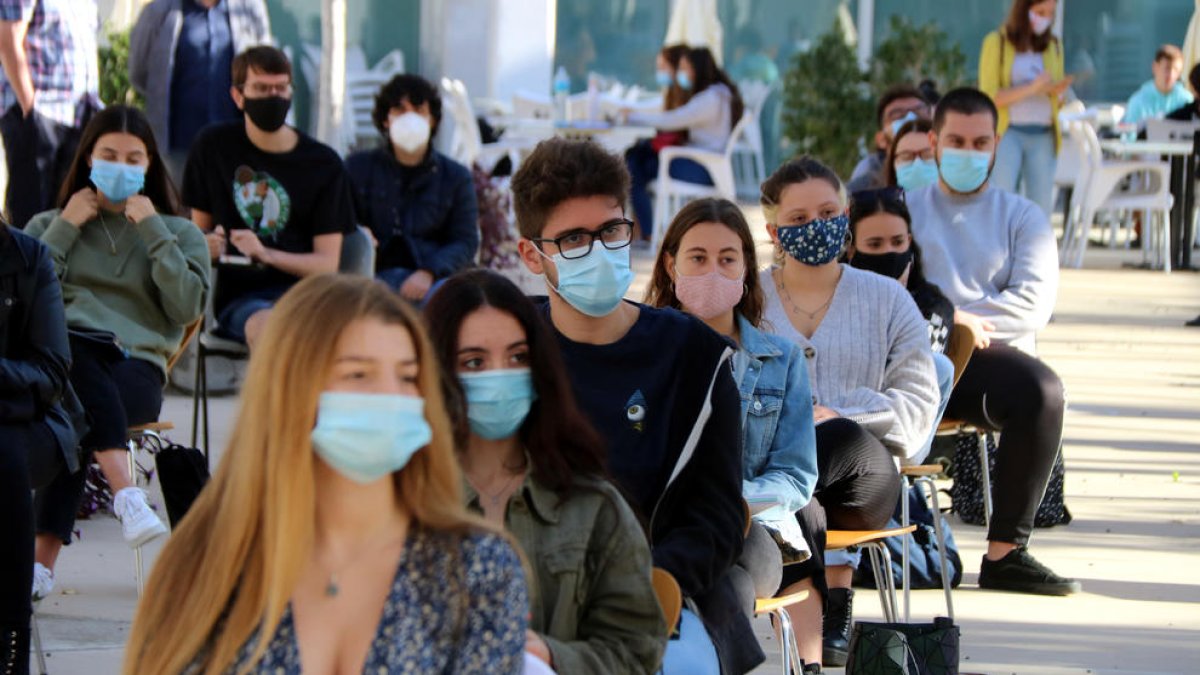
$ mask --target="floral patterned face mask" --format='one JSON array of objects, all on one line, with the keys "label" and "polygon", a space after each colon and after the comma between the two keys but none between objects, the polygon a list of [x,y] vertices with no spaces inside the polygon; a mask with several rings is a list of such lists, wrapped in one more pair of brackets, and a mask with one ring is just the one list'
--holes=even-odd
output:
[{"label": "floral patterned face mask", "polygon": [[779,226],[777,232],[778,239],[781,246],[790,257],[806,265],[819,266],[834,260],[843,250],[849,225],[848,215],[843,213],[828,219],[816,219],[804,224]]}]

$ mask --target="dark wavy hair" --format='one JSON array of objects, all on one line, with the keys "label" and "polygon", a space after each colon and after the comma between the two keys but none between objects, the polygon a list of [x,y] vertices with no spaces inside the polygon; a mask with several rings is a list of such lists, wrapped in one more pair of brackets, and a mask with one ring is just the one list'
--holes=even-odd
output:
[{"label": "dark wavy hair", "polygon": [[443,367],[443,387],[458,447],[465,448],[469,434],[465,399],[457,373],[460,328],[467,317],[482,307],[491,307],[509,314],[521,325],[525,333],[534,388],[537,396],[526,419],[517,434],[531,456],[533,478],[565,499],[570,495],[576,475],[607,479],[605,446],[601,438],[577,406],[555,338],[532,302],[510,281],[497,273],[486,270],[468,270],[448,278],[429,300],[424,311],[438,358]]},{"label": "dark wavy hair", "polygon": [[1057,41],[1052,29],[1040,35],[1034,34],[1028,14],[1033,6],[1046,0],[1013,0],[1002,30],[1002,37],[1006,38],[1018,52],[1025,51],[1044,52],[1051,43]]},{"label": "dark wavy hair", "polygon": [[406,99],[416,108],[427,102],[432,120],[430,138],[435,137],[442,117],[442,101],[437,87],[420,76],[409,74],[399,74],[382,86],[376,96],[372,116],[373,123],[390,145],[387,124],[390,109],[399,106]]},{"label": "dark wavy hair", "polygon": [[887,189],[854,193],[849,210],[850,232],[854,241],[858,242],[857,229],[862,220],[882,212],[903,218],[910,236],[910,249],[913,253],[913,259],[906,287],[911,291],[930,285],[924,275],[920,248],[912,235],[912,224],[911,215],[905,202],[901,199],[887,196]]},{"label": "dark wavy hair", "polygon": [[623,208],[629,196],[630,177],[623,159],[613,154],[592,140],[578,140],[556,137],[539,142],[530,155],[523,160],[511,180],[511,189],[518,230],[522,237],[533,239],[540,237],[548,217],[560,204],[570,199],[600,196],[610,197]]},{"label": "dark wavy hair", "polygon": [[137,108],[121,105],[112,105],[94,114],[84,129],[76,152],[59,192],[57,203],[58,208],[65,208],[72,195],[85,188],[92,187],[88,162],[100,137],[110,133],[128,133],[140,139],[145,146],[149,161],[142,193],[150,199],[159,213],[169,215],[177,215],[181,213],[179,194],[169,175],[161,156],[150,124],[144,113]]},{"label": "dark wavy hair", "polygon": [[645,303],[655,307],[669,307],[684,310],[675,293],[674,285],[668,272],[666,255],[677,258],[683,236],[695,226],[701,223],[719,223],[727,227],[739,237],[746,269],[744,276],[745,292],[734,309],[756,327],[762,326],[764,300],[758,277],[758,266],[753,237],[748,224],[739,207],[729,200],[717,198],[704,198],[689,202],[676,215],[666,231],[658,253],[646,295]]},{"label": "dark wavy hair", "polygon": [[[667,111],[675,109],[686,103],[689,98],[689,93],[683,90],[673,78],[664,95],[663,104],[663,110]],[[680,61],[689,49],[686,44],[674,44],[663,47],[659,53],[672,69],[678,70]]]},{"label": "dark wavy hair", "polygon": [[691,64],[695,73],[695,80],[691,93],[692,97],[715,84],[724,84],[729,90],[732,96],[731,107],[731,128],[739,122],[744,112],[744,105],[738,87],[717,64],[711,51],[706,47],[689,48],[684,56]]}]

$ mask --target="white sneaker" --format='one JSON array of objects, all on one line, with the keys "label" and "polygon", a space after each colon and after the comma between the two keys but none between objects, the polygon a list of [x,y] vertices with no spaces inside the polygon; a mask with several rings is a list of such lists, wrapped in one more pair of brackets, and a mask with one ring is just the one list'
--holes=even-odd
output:
[{"label": "white sneaker", "polygon": [[52,571],[40,563],[35,562],[33,571],[32,600],[37,602],[50,595],[53,590],[55,582],[54,575]]},{"label": "white sneaker", "polygon": [[137,548],[168,532],[167,528],[146,502],[145,493],[140,488],[130,487],[121,490],[114,496],[113,505],[114,511],[122,525],[124,539],[131,548]]}]

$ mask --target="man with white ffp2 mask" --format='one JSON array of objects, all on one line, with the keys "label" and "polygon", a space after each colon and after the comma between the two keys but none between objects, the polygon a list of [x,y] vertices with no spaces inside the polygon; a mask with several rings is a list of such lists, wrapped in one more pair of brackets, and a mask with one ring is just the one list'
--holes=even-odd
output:
[{"label": "man with white ffp2 mask", "polygon": [[478,211],[472,176],[469,169],[431,148],[441,120],[442,102],[435,86],[419,76],[401,74],[383,86],[377,96],[372,117],[385,142],[378,148],[353,154],[347,160],[359,222],[370,229],[378,243],[376,275],[409,300],[419,303],[429,296],[439,281],[472,264],[479,246]]}]

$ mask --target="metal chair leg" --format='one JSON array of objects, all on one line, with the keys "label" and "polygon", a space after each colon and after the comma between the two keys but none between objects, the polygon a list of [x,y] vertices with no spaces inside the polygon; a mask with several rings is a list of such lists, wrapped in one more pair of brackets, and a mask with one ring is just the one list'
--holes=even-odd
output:
[{"label": "metal chair leg", "polygon": [[978,448],[981,467],[982,487],[984,506],[985,524],[990,530],[990,522],[992,511],[992,487],[990,475],[990,469],[987,445],[987,433],[977,430]]},{"label": "metal chair leg", "polygon": [[[904,599],[904,622],[910,622],[910,569],[909,550],[907,538],[912,535],[905,535],[902,539],[902,583]],[[901,509],[901,527],[908,527],[910,523],[909,502],[909,493],[912,488],[908,476],[902,476]]]},{"label": "metal chair leg", "polygon": [[[143,563],[141,547],[134,547],[134,568],[135,583],[138,600],[142,595],[144,582],[143,575]],[[134,487],[138,487],[138,480],[136,458],[136,452],[139,446],[137,440],[131,438],[127,442],[128,457],[129,469],[131,481]]]},{"label": "metal chair leg", "polygon": [[[939,564],[943,589],[945,596],[948,616],[953,622],[954,616],[951,581],[948,571],[948,563],[946,557],[946,542],[942,526],[940,509],[936,485],[931,477],[920,477],[914,480],[914,486],[924,484],[928,486],[930,494],[934,516],[934,526],[938,544],[939,556]],[[906,587],[906,610],[905,621],[908,622],[907,589]]]},{"label": "metal chair leg", "polygon": [[888,621],[893,623],[898,622],[897,599],[894,579],[891,573],[891,556],[885,544],[881,541],[872,542],[872,547],[877,550],[881,560],[879,565],[887,571],[883,579],[887,588],[887,604],[884,611],[888,614]]},{"label": "metal chair leg", "polygon": [[773,613],[779,622],[780,630],[781,657],[782,671],[785,675],[790,672],[803,673],[799,651],[794,629],[786,608],[782,607],[777,609]]},{"label": "metal chair leg", "polygon": [[[197,343],[196,348],[196,358],[194,380],[192,399],[192,416],[191,447],[196,448],[197,444],[199,428],[199,416],[200,394],[201,384],[203,380],[203,375],[205,359],[205,351],[201,345]],[[199,343],[203,336],[196,341]],[[203,331],[203,324],[200,329]]]},{"label": "metal chair leg", "polygon": [[37,608],[40,602],[34,604],[33,612],[31,616],[31,631],[32,645],[36,658],[39,675],[48,675],[45,659],[45,655],[41,640],[39,627],[37,619]]},{"label": "metal chair leg", "polygon": [[893,608],[888,604],[895,598],[887,594],[888,583],[890,579],[891,569],[884,570],[875,542],[867,542],[858,547],[867,553],[872,570],[884,615],[886,621],[894,621],[894,615]]}]

